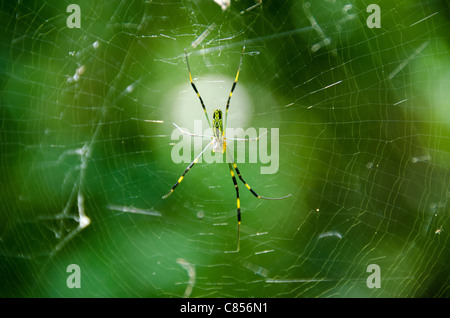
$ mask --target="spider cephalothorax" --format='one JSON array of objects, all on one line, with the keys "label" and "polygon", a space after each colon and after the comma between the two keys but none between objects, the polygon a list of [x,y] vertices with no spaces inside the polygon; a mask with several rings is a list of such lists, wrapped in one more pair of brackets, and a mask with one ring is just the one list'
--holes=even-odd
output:
[{"label": "spider cephalothorax", "polygon": [[222,111],[219,109],[215,109],[213,113],[213,124],[212,122],[213,129],[212,127],[213,133],[213,152],[220,152],[224,153],[225,149],[226,151],[226,146],[224,138],[225,133],[222,120]]}]

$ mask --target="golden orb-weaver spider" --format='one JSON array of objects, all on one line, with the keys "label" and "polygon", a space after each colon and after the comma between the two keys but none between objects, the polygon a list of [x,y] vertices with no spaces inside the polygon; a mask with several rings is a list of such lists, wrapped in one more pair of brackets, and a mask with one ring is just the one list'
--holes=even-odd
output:
[{"label": "golden orb-weaver spider", "polygon": [[[244,45],[241,55],[238,70],[227,101],[224,121],[222,121],[222,111],[218,109],[213,110],[212,125],[207,114],[206,108],[202,99],[193,81],[188,59],[187,51],[185,49],[185,56],[191,85],[199,99],[209,126],[213,134],[211,140],[196,158],[192,161],[167,194],[162,197],[164,199],[171,195],[175,189],[182,181],[189,170],[194,166],[205,151],[212,145],[212,151],[217,152],[226,153],[228,159],[228,163],[233,183],[235,188],[237,201],[237,217],[238,221],[237,238],[237,251],[239,251],[239,237],[241,220],[240,203],[238,184],[235,175],[237,174],[238,178],[243,182],[246,187],[256,198],[270,200],[282,200],[292,195],[290,194],[282,197],[272,198],[261,196],[256,193],[243,178],[233,158],[227,150],[225,132],[229,107],[231,98],[237,83],[245,49]],[[174,123],[175,127],[185,134],[193,136],[199,136],[184,131]],[[256,138],[250,139],[243,139],[233,138],[236,140],[245,141],[258,140],[262,135]]]}]

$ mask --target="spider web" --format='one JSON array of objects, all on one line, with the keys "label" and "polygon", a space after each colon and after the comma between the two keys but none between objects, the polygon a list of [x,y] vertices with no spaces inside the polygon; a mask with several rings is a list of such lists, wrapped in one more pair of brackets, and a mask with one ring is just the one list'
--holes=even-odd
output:
[{"label": "spider web", "polygon": [[[367,27],[369,1],[237,1],[77,1],[81,9],[81,29],[66,26],[68,1],[4,1],[1,5],[1,128],[0,295],[4,297],[134,296],[159,297],[449,297],[449,217],[450,107],[449,13],[447,1],[377,1],[381,9],[381,29]],[[229,127],[279,128],[280,166],[276,174],[260,174],[261,163],[239,163],[244,179],[263,196],[293,195],[282,201],[257,200],[241,185],[242,218],[240,251],[236,253],[236,197],[227,165],[198,163],[169,198],[161,200],[188,165],[171,160],[173,122],[190,130],[195,119],[207,126],[199,103],[190,86],[183,51],[188,49],[192,74],[210,115],[215,107],[224,108],[244,44],[246,49],[237,88],[231,101]],[[68,288],[66,267],[75,263],[81,268],[81,288]],[[367,266],[376,263],[381,271],[381,288],[369,288]]]}]

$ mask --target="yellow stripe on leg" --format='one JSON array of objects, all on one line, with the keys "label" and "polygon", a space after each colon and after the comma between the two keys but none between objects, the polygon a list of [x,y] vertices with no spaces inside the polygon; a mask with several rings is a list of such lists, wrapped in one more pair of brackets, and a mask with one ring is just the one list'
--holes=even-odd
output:
[{"label": "yellow stripe on leg", "polygon": [[240,200],[241,199],[237,198],[237,208],[240,209]]}]

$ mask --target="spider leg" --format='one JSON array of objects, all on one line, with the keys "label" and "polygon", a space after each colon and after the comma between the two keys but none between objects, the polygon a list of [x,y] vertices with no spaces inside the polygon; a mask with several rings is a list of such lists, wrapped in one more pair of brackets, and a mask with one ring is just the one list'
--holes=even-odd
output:
[{"label": "spider leg", "polygon": [[[229,108],[231,97],[233,93],[237,83],[241,67],[244,53],[245,49],[245,46],[244,46],[241,54],[240,63],[239,62],[238,70],[236,75],[235,80],[232,85],[231,91],[228,98],[226,106],[226,109],[224,123],[224,127],[226,128],[228,110]],[[224,131],[225,133],[225,130]]]},{"label": "spider leg", "polygon": [[203,109],[210,129],[212,129],[211,123],[209,118],[207,114],[206,108],[202,99],[193,81],[192,77],[188,60],[187,50],[185,48],[185,56],[188,69],[190,82],[192,87],[197,95],[200,101],[201,105]]},{"label": "spider leg", "polygon": [[231,175],[234,185],[236,191],[237,209],[238,228],[237,231],[237,251],[239,251],[239,247],[240,231],[241,218],[240,205],[239,190],[237,181],[231,163],[228,163]]},{"label": "spider leg", "polygon": [[258,195],[249,185],[243,178],[237,166],[229,152],[227,150],[227,154],[229,159],[230,165],[232,164],[233,167],[240,180],[242,181],[247,188],[256,198],[270,200],[279,200],[287,198],[292,195],[291,194],[281,197],[271,198]]},{"label": "spider leg", "polygon": [[260,139],[260,138],[268,133],[267,129],[264,133],[255,138],[249,138],[247,139],[243,138],[227,137],[225,138],[229,140],[244,141],[246,142],[251,141],[256,141]]},{"label": "spider leg", "polygon": [[212,140],[211,142],[206,145],[205,147],[196,158],[192,161],[178,180],[167,194],[162,197],[164,199],[171,195],[174,191],[174,190],[182,181],[189,170],[197,163],[199,159],[202,155],[209,147],[213,142]]},{"label": "spider leg", "polygon": [[172,123],[182,134],[191,136],[196,137],[200,137],[210,139],[214,138],[211,136],[204,135],[194,134],[184,130],[180,127],[174,123]]}]

